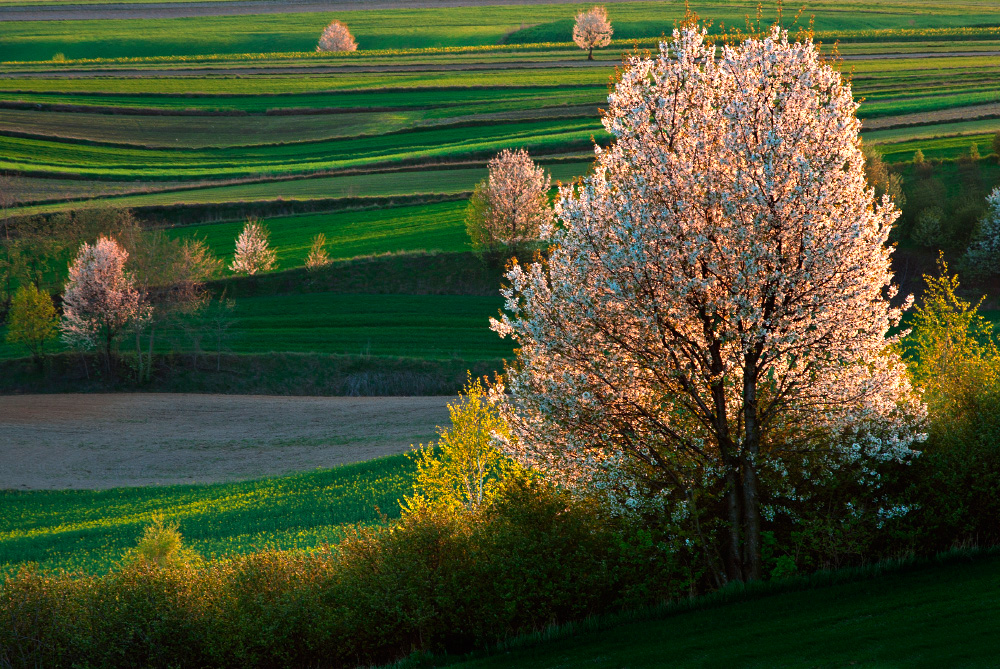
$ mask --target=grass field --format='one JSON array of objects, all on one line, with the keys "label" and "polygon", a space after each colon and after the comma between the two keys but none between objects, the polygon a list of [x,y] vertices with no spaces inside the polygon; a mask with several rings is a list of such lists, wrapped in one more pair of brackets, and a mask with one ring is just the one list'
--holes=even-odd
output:
[{"label": "grass field", "polygon": [[[497,316],[502,304],[502,298],[470,295],[342,294],[342,293],[281,294],[257,297],[237,297],[233,319],[224,346],[233,353],[269,353],[302,352],[441,360],[490,361],[511,356],[514,344],[489,330],[488,318]],[[158,336],[159,350],[191,351],[194,345],[183,329],[161,328]],[[22,346],[5,343],[6,326],[0,326],[0,358],[17,358],[26,355]],[[60,340],[50,345],[50,351],[65,350]]]},{"label": "grass field", "polygon": [[459,358],[473,361],[511,356],[513,345],[510,340],[502,340],[488,328],[488,318],[496,316],[502,304],[502,298],[456,295],[352,295],[313,293],[314,294],[240,298],[237,302],[236,336],[229,346],[236,352],[301,351],[442,359]]},{"label": "grass field", "polygon": [[391,518],[399,516],[399,499],[410,491],[413,467],[403,455],[286,477],[214,485],[125,488],[102,491],[0,491],[0,576],[8,575],[27,562],[34,562],[48,570],[80,570],[97,574],[114,566],[137,541],[156,513],[178,522],[186,544],[207,558],[246,553],[266,548],[307,549],[340,540],[344,526],[380,522],[379,511]]},{"label": "grass field", "polygon": [[[496,44],[502,40],[513,42],[564,42],[570,40],[572,16],[586,5],[495,6],[485,12],[478,8],[414,9],[326,12],[322,13],[118,21],[108,20],[45,22],[19,22],[8,24],[0,41],[0,60],[47,60],[59,52],[68,57],[119,57],[296,51],[312,51],[323,27],[335,18],[349,24],[362,50]],[[828,1],[810,3],[809,12],[815,12],[817,30],[843,30],[990,25],[996,18],[986,5],[970,2],[894,2],[880,5],[878,12],[862,2],[837,3]],[[682,3],[636,2],[609,6],[609,16],[616,25],[617,38],[654,37],[669,31],[684,12]],[[755,3],[695,2],[691,6],[702,15],[730,25],[743,25],[745,14],[755,14]],[[774,18],[771,10],[764,20]]]},{"label": "grass field", "polygon": [[[288,268],[302,266],[309,251],[313,237],[318,233],[326,234],[326,249],[331,259],[348,259],[357,256],[414,251],[465,251],[470,249],[464,221],[466,206],[464,200],[443,203],[361,211],[352,211],[269,218],[265,222],[271,233],[271,243],[278,253],[278,267]],[[244,225],[242,221],[180,227],[171,233],[180,236],[197,236],[203,238],[214,252],[228,263],[232,258],[235,240]]]},{"label": "grass field", "polygon": [[683,667],[823,667],[846,666],[894,667],[987,667],[996,659],[995,622],[1000,614],[1000,558],[995,556],[888,574],[878,578],[782,593],[735,603],[712,606],[659,619],[642,620],[597,631],[590,630],[548,642],[526,643],[524,648],[478,660],[448,664],[469,669],[503,667],[548,668],[578,666],[601,668],[678,666]]}]

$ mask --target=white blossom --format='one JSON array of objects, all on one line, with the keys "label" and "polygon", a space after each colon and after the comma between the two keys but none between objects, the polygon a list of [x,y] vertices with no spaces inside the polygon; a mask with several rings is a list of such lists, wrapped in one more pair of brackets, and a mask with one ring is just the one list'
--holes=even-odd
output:
[{"label": "white blossom", "polygon": [[704,43],[705,30],[684,28],[652,58],[630,57],[611,95],[603,123],[615,142],[597,155],[592,174],[581,185],[562,188],[555,210],[560,223],[546,264],[513,265],[504,294],[508,311],[491,327],[518,342],[518,359],[507,371],[510,455],[569,487],[613,492],[623,499],[683,499],[704,484],[723,490],[730,509],[727,572],[734,578],[759,575],[759,468],[811,450],[825,452],[815,463],[866,456],[877,460],[906,459],[924,411],[887,333],[902,314],[889,303],[894,295],[887,238],[898,211],[886,196],[877,202],[865,179],[856,110],[849,83],[823,61],[813,42],[790,43],[784,30],[717,51]]}]

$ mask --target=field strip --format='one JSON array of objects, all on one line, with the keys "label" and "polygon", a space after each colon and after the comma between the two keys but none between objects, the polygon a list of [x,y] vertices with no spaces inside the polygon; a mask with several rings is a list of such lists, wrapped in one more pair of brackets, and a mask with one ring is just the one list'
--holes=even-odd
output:
[{"label": "field strip", "polygon": [[437,426],[448,424],[447,397],[305,397],[172,394],[55,394],[2,396],[0,404],[0,489],[105,489],[114,487],[231,481],[330,467],[403,452],[412,444],[434,439]]},{"label": "field strip", "polygon": [[[495,62],[443,63],[384,65],[322,65],[308,66],[279,64],[271,67],[208,67],[204,66],[166,69],[134,68],[73,70],[38,70],[27,72],[11,72],[4,75],[8,79],[61,79],[107,77],[167,77],[171,78],[244,75],[341,74],[399,72],[501,71],[558,68],[613,68],[621,63],[620,59],[612,60],[586,60],[573,53],[561,60],[532,60]],[[847,61],[886,60],[1000,56],[1000,51],[933,52],[858,54],[841,55],[839,59]]]},{"label": "field strip", "polygon": [[[192,17],[331,12],[344,11],[407,9],[438,9],[464,7],[481,7],[515,5],[579,4],[578,0],[327,0],[323,2],[264,2],[240,0],[230,0],[225,2],[144,3],[83,5],[57,5],[49,7],[43,5],[4,7],[0,5],[0,21],[13,21],[186,18]],[[604,0],[608,3],[626,3],[634,0]]]},{"label": "field strip", "polygon": [[972,105],[932,111],[880,117],[871,119],[864,119],[863,124],[864,130],[877,130],[908,126],[937,124],[943,122],[972,120],[1000,116],[1000,104],[995,103]]}]

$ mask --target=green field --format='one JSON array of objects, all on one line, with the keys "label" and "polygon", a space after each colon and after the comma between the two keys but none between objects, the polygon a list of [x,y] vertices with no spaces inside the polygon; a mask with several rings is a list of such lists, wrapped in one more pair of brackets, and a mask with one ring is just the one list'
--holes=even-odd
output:
[{"label": "green field", "polygon": [[157,513],[178,522],[186,544],[208,559],[268,549],[309,549],[341,539],[344,526],[379,522],[378,510],[392,518],[400,514],[399,499],[410,492],[413,466],[404,456],[394,456],[358,464],[283,477],[224,484],[113,489],[102,491],[0,491],[0,577],[10,574],[25,562],[34,562],[48,570],[80,570],[95,574],[113,567],[135,543]]},{"label": "green field", "polygon": [[[307,352],[350,355],[403,357],[433,360],[461,359],[470,362],[495,360],[511,356],[514,344],[510,339],[502,339],[489,329],[488,318],[496,317],[503,303],[498,291],[497,297],[469,295],[346,294],[332,293],[281,294],[257,297],[237,297],[232,321],[224,346],[233,353]],[[193,345],[184,330],[168,327],[159,330],[157,343],[161,351],[189,351]],[[0,358],[24,357],[25,351],[20,345],[0,343]],[[49,346],[50,351],[65,350],[60,340]],[[0,340],[5,337],[6,327],[0,325]]]},{"label": "green field", "polygon": [[[0,39],[0,169],[22,176],[13,213],[36,214],[90,206],[131,207],[162,222],[186,224],[169,234],[200,237],[227,263],[245,214],[261,215],[271,230],[280,272],[301,267],[314,234],[324,233],[332,259],[424,251],[452,253],[467,250],[462,199],[485,175],[485,161],[502,148],[526,146],[557,180],[568,181],[588,171],[593,139],[609,142],[598,118],[615,65],[636,39],[648,48],[682,16],[683,2],[619,2],[609,8],[617,40],[591,63],[569,42],[570,18],[583,4],[386,10],[153,19],[8,22]],[[892,0],[875,8],[858,0],[822,0],[806,7],[826,49],[839,39],[864,120],[875,124],[865,140],[879,145],[888,161],[909,161],[918,147],[928,159],[952,159],[965,155],[974,141],[985,157],[998,130],[1000,64],[991,50],[1000,49],[1000,12],[987,3],[934,0]],[[512,349],[485,328],[500,301],[480,290],[473,295],[408,295],[404,284],[387,293],[375,275],[353,291],[286,286],[266,294],[240,293],[230,348],[236,353],[315,352],[484,360],[509,355]],[[317,54],[312,50],[319,31],[334,16],[350,24],[362,48],[353,54]],[[752,2],[701,2],[692,6],[702,17],[742,26]],[[984,185],[993,177],[991,164],[983,160]],[[0,356],[20,355],[19,350],[0,345]]]},{"label": "green field", "polygon": [[234,352],[302,351],[441,359],[458,358],[473,361],[511,356],[513,345],[510,340],[502,340],[488,328],[488,318],[496,316],[502,305],[502,298],[458,295],[352,295],[315,293],[303,295],[281,295],[238,299],[235,328],[238,333],[230,345]]},{"label": "green field", "polygon": [[[47,22],[18,22],[7,25],[0,41],[0,60],[46,60],[61,52],[68,58],[169,56],[221,53],[312,51],[323,27],[335,18],[348,23],[362,50],[496,44],[500,42],[569,42],[572,15],[590,5],[563,5],[495,6],[484,12],[481,8],[417,9],[346,11],[332,13],[186,18],[118,21],[106,20]],[[982,4],[971,2],[888,2],[873,11],[868,3],[827,1],[809,3],[808,11],[816,14],[816,28],[822,31],[897,28],[921,28],[995,24],[995,13]],[[647,1],[610,6],[609,14],[619,38],[654,37],[670,31],[683,14],[683,4],[674,0],[666,5]],[[742,25],[745,14],[755,14],[755,2],[692,2],[692,7],[700,14],[733,25]]]},{"label": "green field", "polygon": [[597,631],[590,630],[548,642],[526,643],[522,649],[448,666],[478,669],[510,667],[543,668],[582,666],[599,668],[676,666],[683,667],[829,667],[852,666],[885,667],[990,667],[996,660],[996,621],[1000,615],[1000,559],[995,556],[961,561],[858,581],[779,594],[751,597],[745,601],[614,626]]},{"label": "green field", "polygon": [[[338,212],[270,218],[265,221],[271,233],[270,241],[278,253],[277,268],[290,268],[302,266],[309,252],[312,240],[317,233],[324,233],[327,241],[326,249],[331,259],[347,259],[359,256],[418,251],[437,251],[456,252],[470,249],[464,221],[466,206],[464,200],[434,204],[371,210]],[[204,239],[215,253],[229,263],[232,258],[235,240],[245,223],[241,221],[179,227],[171,232],[180,236],[196,236]]]}]

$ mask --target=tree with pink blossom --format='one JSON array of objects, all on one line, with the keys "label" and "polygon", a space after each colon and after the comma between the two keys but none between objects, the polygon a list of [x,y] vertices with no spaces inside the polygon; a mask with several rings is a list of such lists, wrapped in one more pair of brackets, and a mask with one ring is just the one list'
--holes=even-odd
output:
[{"label": "tree with pink blossom", "polygon": [[512,432],[503,447],[518,461],[581,493],[603,496],[622,510],[653,512],[684,525],[706,550],[705,565],[719,582],[761,578],[762,525],[787,500],[796,500],[796,480],[853,467],[868,478],[879,464],[912,458],[925,409],[913,392],[891,330],[908,304],[895,305],[887,235],[899,212],[887,196],[878,201],[865,179],[855,102],[848,82],[824,60],[810,38],[792,43],[780,28],[719,50],[706,44],[704,28],[684,27],[652,57],[631,56],[612,90],[602,124],[615,139],[608,149],[598,148],[593,173],[580,184],[562,188],[555,210],[559,224],[543,226],[542,235],[552,245],[546,262],[513,266],[507,274],[506,311],[491,327],[518,342],[517,359],[506,369],[506,418]]},{"label": "tree with pink blossom", "polygon": [[239,274],[254,275],[258,273],[268,271],[274,267],[276,260],[276,252],[269,246],[269,230],[258,221],[254,219],[248,219],[236,241],[234,258],[228,269]]},{"label": "tree with pink blossom", "polygon": [[613,30],[604,7],[595,5],[591,10],[579,13],[576,17],[576,21],[573,30],[573,41],[580,48],[588,52],[588,60],[593,60],[593,49],[609,45],[613,34]]},{"label": "tree with pink blossom", "polygon": [[84,243],[69,268],[69,275],[63,295],[63,319],[61,324],[62,338],[69,345],[83,349],[98,348],[102,351],[109,374],[113,371],[111,363],[114,340],[128,327],[147,317],[149,310],[135,286],[134,278],[124,269],[129,254],[113,239],[100,236],[94,244]]},{"label": "tree with pink blossom", "polygon": [[474,247],[489,256],[504,251],[515,251],[530,243],[537,242],[542,227],[551,223],[552,213],[548,193],[552,181],[541,167],[536,166],[525,149],[511,150],[505,149],[488,162],[488,176],[476,186],[469,203],[466,219],[467,229]]},{"label": "tree with pink blossom", "polygon": [[357,43],[346,25],[338,20],[334,20],[325,28],[319,40],[316,50],[318,52],[351,52],[356,51],[358,47]]}]

